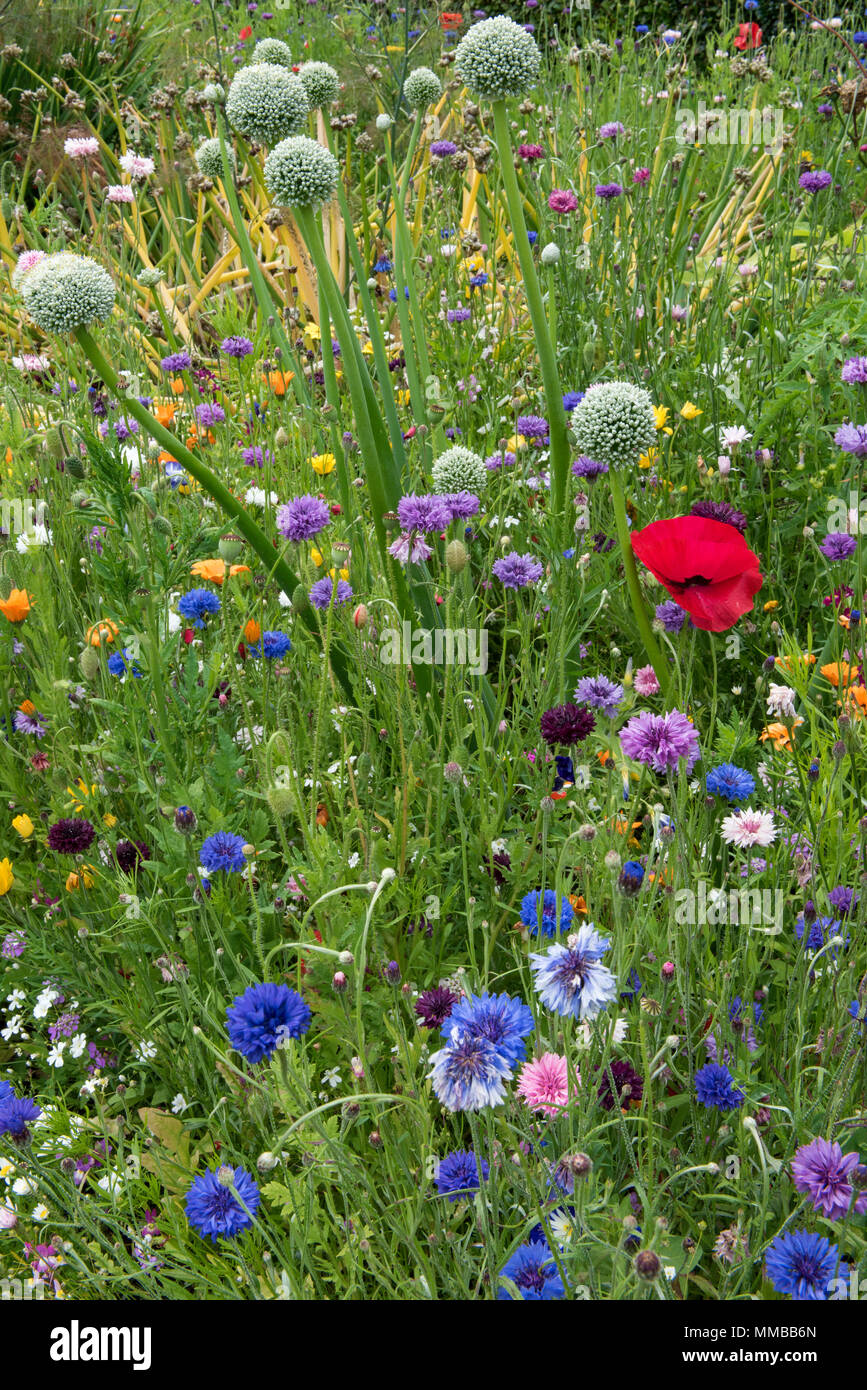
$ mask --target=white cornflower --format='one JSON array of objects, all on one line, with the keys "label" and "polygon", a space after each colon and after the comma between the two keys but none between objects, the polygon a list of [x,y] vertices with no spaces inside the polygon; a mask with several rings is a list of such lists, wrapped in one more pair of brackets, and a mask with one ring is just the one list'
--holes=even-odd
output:
[{"label": "white cornflower", "polygon": [[177,1093],[172,1100],[171,1105],[172,1112],[176,1115],[183,1113],[188,1107],[188,1103],[182,1093]]},{"label": "white cornflower", "polygon": [[128,152],[119,158],[120,167],[133,179],[139,181],[153,174],[155,168],[154,159],[132,152]]},{"label": "white cornflower", "polygon": [[796,692],[788,686],[770,683],[767,701],[767,708],[768,714],[777,716],[779,718],[794,717],[795,713],[794,701],[796,697]]},{"label": "white cornflower", "polygon": [[733,453],[739,444],[751,438],[751,434],[747,431],[745,426],[730,426],[723,428],[720,432],[720,439],[721,447],[730,453]]}]

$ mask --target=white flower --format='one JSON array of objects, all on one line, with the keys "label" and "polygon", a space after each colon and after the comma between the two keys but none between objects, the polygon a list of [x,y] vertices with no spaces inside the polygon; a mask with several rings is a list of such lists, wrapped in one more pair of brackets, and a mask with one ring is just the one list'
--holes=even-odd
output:
[{"label": "white flower", "polygon": [[66,1040],[61,1040],[54,1044],[47,1054],[46,1060],[48,1065],[59,1069],[63,1067],[64,1063],[63,1053],[67,1045]]},{"label": "white flower", "polygon": [[70,1057],[77,1059],[83,1054],[87,1044],[86,1034],[82,1032],[74,1035],[70,1043]]},{"label": "white flower", "polygon": [[18,1196],[24,1196],[29,1195],[36,1191],[35,1184],[31,1183],[28,1179],[22,1177],[15,1180],[12,1185],[12,1192]]},{"label": "white flower", "polygon": [[22,1033],[22,1019],[20,1014],[7,1017],[6,1026],[0,1031],[0,1035],[5,1041],[9,1041],[17,1034]]},{"label": "white flower", "polygon": [[795,713],[794,701],[797,693],[792,689],[784,685],[777,685],[772,682],[769,686],[769,693],[767,699],[767,713],[779,717],[794,717]]},{"label": "white flower", "polygon": [[6,1002],[13,1008],[24,1003],[26,998],[25,992],[17,988],[12,990],[10,994],[6,997]]},{"label": "white flower", "polygon": [[41,523],[37,523],[33,527],[23,530],[19,535],[16,542],[16,549],[19,554],[26,554],[32,549],[53,543],[53,533]]},{"label": "white flower", "polygon": [[333,1089],[342,1083],[339,1068],[335,1067],[323,1073],[322,1081]]},{"label": "white flower", "polygon": [[739,444],[751,438],[751,434],[747,431],[745,426],[730,426],[723,428],[720,432],[720,439],[721,447],[730,453],[734,452]]},{"label": "white flower", "polygon": [[33,1017],[39,1019],[46,1016],[56,995],[57,991],[50,987],[40,993],[33,1011]]},{"label": "white flower", "polygon": [[188,1107],[188,1103],[182,1093],[177,1093],[172,1100],[171,1105],[172,1112],[176,1115],[183,1113]]},{"label": "white flower", "polygon": [[31,1214],[33,1220],[41,1222],[47,1221],[49,1217],[49,1209],[43,1203],[39,1203],[33,1210]]},{"label": "white flower", "polygon": [[136,154],[131,151],[121,156],[118,162],[125,173],[135,180],[141,180],[152,174],[155,168],[154,160],[149,157]]},{"label": "white flower", "polygon": [[758,811],[748,807],[724,818],[721,827],[721,834],[726,843],[733,844],[740,848],[759,846],[765,847],[771,844],[776,837],[777,833],[772,813]]},{"label": "white flower", "polygon": [[249,487],[245,494],[245,500],[248,505],[265,506],[269,497],[272,505],[276,505],[279,501],[278,494],[272,491],[267,496],[264,489],[253,487]]},{"label": "white flower", "polygon": [[456,255],[458,249],[456,245],[447,243],[440,247],[442,256],[448,259]]},{"label": "white flower", "polygon": [[570,1242],[576,1232],[576,1219],[566,1210],[561,1209],[550,1214],[549,1221],[555,1243],[561,1248]]},{"label": "white flower", "polygon": [[133,1050],[133,1054],[135,1058],[139,1063],[143,1064],[154,1058],[157,1054],[157,1049],[155,1044],[151,1041],[142,1040]]}]

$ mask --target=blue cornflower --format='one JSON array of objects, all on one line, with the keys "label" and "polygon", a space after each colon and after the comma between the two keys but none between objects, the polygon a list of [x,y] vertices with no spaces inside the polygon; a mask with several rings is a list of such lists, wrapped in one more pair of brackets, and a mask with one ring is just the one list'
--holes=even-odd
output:
[{"label": "blue cornflower", "polygon": [[[620,998],[629,1001],[639,996],[643,993],[643,985],[636,970],[633,967],[629,972],[627,980],[627,988],[620,990]],[[641,868],[642,877],[644,872],[640,865],[636,867]],[[628,867],[628,863],[624,868]]]},{"label": "blue cornflower", "polygon": [[372,273],[385,274],[390,273],[393,268],[392,262],[386,257],[382,257],[372,266]]},{"label": "blue cornflower", "polygon": [[311,1018],[311,1010],[299,993],[285,985],[265,982],[248,987],[244,994],[236,997],[226,1013],[228,1035],[233,1048],[242,1053],[253,1064],[271,1055],[284,1040],[298,1038],[308,1030]]},{"label": "blue cornflower", "polygon": [[16,1098],[10,1087],[10,1094],[7,1098],[0,1100],[0,1135],[9,1134],[14,1140],[20,1140],[26,1138],[28,1122],[37,1118],[42,1113],[40,1107],[28,1098]]},{"label": "blue cornflower", "polygon": [[716,1108],[723,1113],[740,1107],[744,1101],[744,1093],[735,1087],[730,1073],[725,1066],[709,1063],[696,1072],[694,1079],[698,1101],[707,1108]]},{"label": "blue cornflower", "polygon": [[219,598],[210,591],[202,588],[198,588],[189,591],[178,600],[178,610],[185,618],[193,620],[194,627],[201,628],[205,625],[202,620],[207,616],[218,613],[222,607]]},{"label": "blue cornflower", "polygon": [[[839,920],[826,916],[814,918],[808,928],[803,913],[797,919],[795,925],[795,934],[803,943],[804,950],[813,953],[821,949],[831,937],[842,933],[842,925]],[[847,933],[844,945],[848,944],[849,938]],[[837,954],[835,950],[828,954]]]},{"label": "blue cornflower", "polygon": [[584,398],[584,392],[570,391],[562,395],[562,402],[564,410],[570,414]]},{"label": "blue cornflower", "polygon": [[190,484],[190,480],[189,476],[181,466],[175,460],[167,460],[164,469],[166,479],[173,490],[188,491]]},{"label": "blue cornflower", "polygon": [[538,233],[530,229],[527,233],[528,240],[530,245],[534,245],[538,239]]},{"label": "blue cornflower", "polygon": [[[539,890],[534,890],[526,894],[522,900],[520,919],[523,925],[528,928],[531,936],[537,936],[539,929],[540,907],[541,909],[541,930],[543,935],[548,938],[554,937],[558,930],[556,914],[556,904],[557,896],[554,890],[546,889],[543,896]],[[564,897],[561,902],[559,930],[566,931],[574,918],[574,912],[568,899]]]},{"label": "blue cornflower", "polygon": [[479,1168],[481,1168],[481,1181],[487,1181],[489,1174],[489,1163],[483,1158],[480,1165],[473,1151],[453,1151],[440,1161],[437,1167],[435,1179],[439,1195],[447,1196],[452,1203],[479,1190],[480,1182]]},{"label": "blue cornflower", "polygon": [[[391,302],[397,302],[397,291],[393,287],[389,292],[389,298]],[[404,288],[404,295],[405,299],[409,300],[409,290],[406,285]]]},{"label": "blue cornflower", "polygon": [[709,794],[719,796],[729,801],[741,801],[749,799],[755,791],[755,780],[749,772],[731,763],[723,763],[709,772],[706,779],[706,786]]},{"label": "blue cornflower", "polygon": [[121,678],[128,669],[136,678],[141,678],[141,673],[136,666],[134,662],[128,660],[130,654],[128,650],[124,648],[123,652],[115,652],[108,658],[107,667],[110,673]]},{"label": "blue cornflower", "polygon": [[488,273],[480,272],[470,277],[468,282],[471,287],[475,288],[485,286],[489,281]]},{"label": "blue cornflower", "polygon": [[624,695],[624,689],[622,685],[615,682],[603,675],[592,677],[584,677],[580,679],[574,697],[577,702],[598,710],[607,717],[614,718]]},{"label": "blue cornflower", "polygon": [[505,1095],[505,1083],[511,1075],[511,1069],[504,1054],[484,1037],[463,1035],[456,1028],[449,1044],[430,1057],[431,1070],[428,1075],[436,1095],[445,1108],[451,1111],[476,1111],[502,1103]]},{"label": "blue cornflower", "polygon": [[0,1108],[4,1105],[15,1098],[15,1092],[10,1082],[0,1080]]},{"label": "blue cornflower", "polygon": [[856,999],[848,1006],[848,1012],[854,1020],[861,1023],[862,1032],[867,1028],[867,1005]]},{"label": "blue cornflower", "polygon": [[836,1277],[845,1281],[848,1277],[848,1265],[839,1262],[839,1250],[826,1236],[802,1230],[781,1233],[769,1246],[765,1257],[766,1273],[776,1291],[788,1295],[795,1301],[824,1301],[828,1299],[829,1287]]},{"label": "blue cornflower", "polygon": [[244,839],[240,836],[224,831],[218,831],[204,840],[200,850],[200,863],[210,874],[218,871],[233,872],[242,872],[246,867],[246,860],[243,853]]},{"label": "blue cornflower", "polygon": [[[566,1291],[548,1244],[542,1240],[520,1246],[501,1269],[499,1280],[509,1279],[516,1285],[523,1299],[529,1301],[540,1301],[563,1298]],[[512,1300],[514,1295],[504,1286],[497,1294],[499,1300]]]},{"label": "blue cornflower", "polygon": [[457,1028],[462,1036],[485,1039],[494,1045],[512,1068],[518,1061],[526,1059],[526,1045],[523,1039],[534,1030],[535,1025],[532,1012],[521,999],[504,994],[490,995],[485,991],[481,996],[469,995],[460,999],[441,1028],[442,1037],[452,1039]]},{"label": "blue cornflower", "polygon": [[[233,1238],[252,1225],[252,1219],[261,1201],[259,1190],[252,1176],[240,1167],[233,1168],[228,1166],[215,1170],[210,1170],[196,1177],[186,1194],[185,1205],[188,1221],[202,1238],[209,1238],[215,1243],[219,1237]],[[239,1200],[221,1179],[226,1179],[237,1191]]]},{"label": "blue cornflower", "polygon": [[592,923],[583,923],[574,937],[574,943],[567,946],[558,943],[553,945],[543,954],[531,954],[529,959],[535,978],[535,988],[545,1006],[561,1016],[582,1020],[594,1017],[617,996],[616,980],[609,968],[600,959],[610,945],[610,939],[601,937]]},{"label": "blue cornflower", "polygon": [[262,655],[269,659],[279,659],[286,655],[292,648],[291,640],[286,634],[279,630],[267,631],[262,635],[261,643],[252,644],[248,649],[250,655],[257,658]]}]

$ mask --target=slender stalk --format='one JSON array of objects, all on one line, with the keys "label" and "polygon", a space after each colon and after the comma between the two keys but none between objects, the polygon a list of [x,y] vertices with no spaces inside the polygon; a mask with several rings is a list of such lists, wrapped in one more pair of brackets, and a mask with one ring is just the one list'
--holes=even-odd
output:
[{"label": "slender stalk", "polygon": [[611,468],[608,475],[619,542],[632,609],[646,652],[649,657],[667,705],[671,699],[671,682],[669,673],[651,628],[643,598],[629,535],[624,495],[616,470]]}]

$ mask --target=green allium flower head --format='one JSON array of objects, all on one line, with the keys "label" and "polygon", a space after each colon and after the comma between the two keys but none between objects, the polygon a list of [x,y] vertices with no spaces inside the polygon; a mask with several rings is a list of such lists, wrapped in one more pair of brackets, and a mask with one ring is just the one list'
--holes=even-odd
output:
[{"label": "green allium flower head", "polygon": [[256,64],[269,63],[291,68],[292,64],[291,50],[285,42],[274,38],[266,38],[257,42],[252,52],[252,63]]},{"label": "green allium flower head", "polygon": [[580,452],[598,462],[613,466],[632,466],[656,441],[655,419],[650,395],[643,389],[626,382],[609,382],[591,386],[572,414],[571,426]]},{"label": "green allium flower head", "polygon": [[61,252],[44,258],[25,278],[21,290],[26,311],[34,322],[45,332],[65,334],[96,321],[105,321],[111,315],[116,293],[114,282],[104,268],[89,258],[66,252]]},{"label": "green allium flower head", "polygon": [[250,140],[272,145],[283,138],[293,135],[303,127],[309,110],[305,89],[299,78],[282,66],[272,63],[259,63],[240,70],[231,83],[226,104],[226,113],[231,125]]},{"label": "green allium flower head", "polygon": [[298,75],[304,87],[311,110],[329,108],[339,95],[339,75],[333,67],[327,63],[312,61],[304,64],[300,69]]},{"label": "green allium flower head", "polygon": [[498,16],[472,25],[458,46],[455,57],[455,69],[459,77],[476,96],[489,100],[523,96],[536,84],[541,64],[541,53],[533,37],[509,17]]},{"label": "green allium flower head", "polygon": [[210,82],[202,89],[202,97],[205,101],[215,105],[220,105],[224,103],[226,99],[225,89],[221,83]]},{"label": "green allium flower head", "polygon": [[439,79],[429,67],[419,67],[408,74],[403,87],[404,96],[410,108],[414,110],[423,110],[434,103],[442,95],[442,86]]},{"label": "green allium flower head", "polygon": [[154,267],[146,267],[138,274],[137,279],[138,283],[147,288],[153,288],[166,278],[163,271]]},{"label": "green allium flower head", "polygon": [[435,491],[439,494],[467,491],[479,495],[484,491],[488,476],[484,463],[481,457],[463,446],[455,446],[443,452],[433,465],[432,474]]},{"label": "green allium flower head", "polygon": [[267,156],[264,166],[265,182],[277,205],[305,207],[329,201],[335,192],[339,175],[338,162],[328,149],[307,136],[296,136],[281,141]]},{"label": "green allium flower head", "polygon": [[[211,179],[221,179],[223,175],[223,165],[219,138],[210,138],[203,141],[201,145],[196,149],[194,156],[199,172],[204,176]],[[233,151],[227,144],[227,154],[229,166],[234,174],[236,170],[236,159]]]}]

